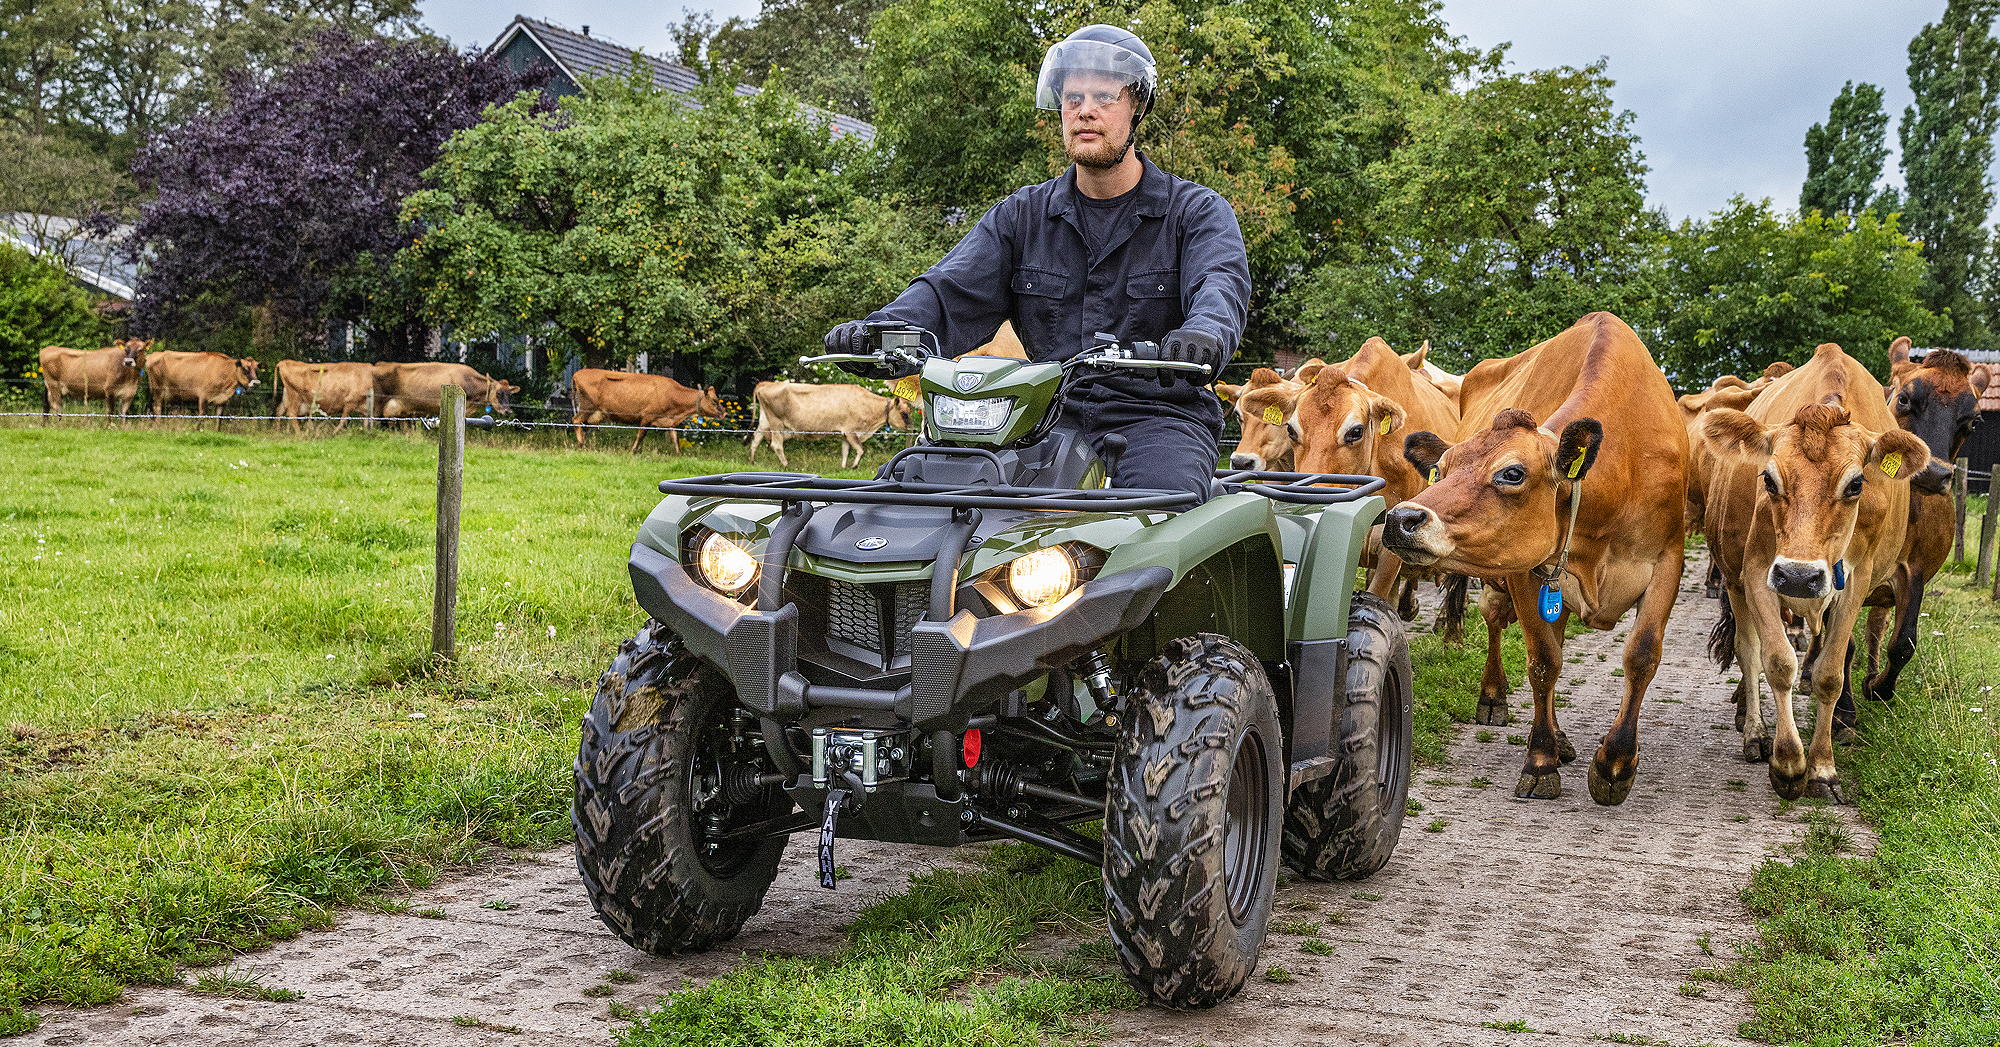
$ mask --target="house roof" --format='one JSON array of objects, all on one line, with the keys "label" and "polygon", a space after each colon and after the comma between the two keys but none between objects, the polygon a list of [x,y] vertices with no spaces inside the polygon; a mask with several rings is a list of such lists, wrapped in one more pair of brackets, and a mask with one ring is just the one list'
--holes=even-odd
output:
[{"label": "house roof", "polygon": [[130,302],[136,297],[137,265],[121,256],[120,245],[132,228],[128,225],[116,226],[107,238],[93,237],[80,221],[67,217],[20,212],[0,213],[0,241],[20,248],[64,268],[74,279],[102,295]]},{"label": "house roof", "polygon": [[[573,85],[585,78],[621,74],[628,70],[635,55],[650,72],[656,86],[685,95],[692,93],[702,81],[698,71],[603,38],[575,31],[548,21],[518,15],[486,51],[489,56],[503,50],[519,36],[527,36]],[[870,123],[836,112],[808,105],[802,107],[814,118],[832,127],[839,134],[853,135],[865,141],[873,141],[877,129]],[[756,95],[760,89],[740,83],[734,90],[740,96]]]}]

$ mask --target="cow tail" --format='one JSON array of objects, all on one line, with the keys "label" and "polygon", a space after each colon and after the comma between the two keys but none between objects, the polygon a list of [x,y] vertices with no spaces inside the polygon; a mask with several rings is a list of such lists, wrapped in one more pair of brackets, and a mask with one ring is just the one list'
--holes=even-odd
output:
[{"label": "cow tail", "polygon": [[1461,625],[1465,616],[1470,576],[1454,574],[1449,576],[1445,584],[1439,625],[1441,629],[1446,623]]},{"label": "cow tail", "polygon": [[1726,594],[1721,601],[1721,613],[1709,636],[1708,653],[1722,671],[1727,671],[1735,659],[1737,624],[1731,603]]},{"label": "cow tail", "polygon": [[586,416],[594,412],[594,404],[584,390],[575,380],[574,375],[571,376],[571,396],[574,415]]}]

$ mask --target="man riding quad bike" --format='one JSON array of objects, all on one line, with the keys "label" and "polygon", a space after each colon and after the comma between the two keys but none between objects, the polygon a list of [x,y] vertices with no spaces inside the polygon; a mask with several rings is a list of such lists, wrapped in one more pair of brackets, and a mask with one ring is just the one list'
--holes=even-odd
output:
[{"label": "man riding quad bike", "polygon": [[[1152,91],[1151,61],[1131,34],[1093,25],[1051,50],[1040,94],[1062,102],[1074,174],[1016,194],[887,310],[830,334],[827,361],[880,377],[914,374],[926,409],[923,438],[865,481],[772,472],[671,479],[632,548],[629,574],[649,621],[618,653],[583,724],[574,809],[580,873],[602,920],[629,943],[656,954],[705,949],[734,935],[762,903],[790,834],[817,829],[821,884],[830,888],[840,839],[953,846],[993,839],[1023,840],[1099,867],[1116,954],[1129,980],[1156,1004],[1208,1007],[1238,992],[1256,963],[1281,861],[1311,879],[1365,877],[1389,860],[1403,819],[1410,761],[1410,668],[1401,619],[1382,602],[1352,589],[1367,536],[1384,509],[1376,477],[1214,470],[1220,410],[1205,384],[1236,343],[1247,285],[1235,223],[1220,200],[1126,153]],[[1130,161],[1127,211],[1096,227],[1076,189]],[[953,358],[1011,315],[1034,359]],[[1102,821],[1101,840],[1072,827]]]}]

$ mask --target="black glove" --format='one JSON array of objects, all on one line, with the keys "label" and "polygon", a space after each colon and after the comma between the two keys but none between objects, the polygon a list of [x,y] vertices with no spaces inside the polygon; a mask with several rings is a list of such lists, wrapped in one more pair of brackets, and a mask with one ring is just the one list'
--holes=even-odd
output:
[{"label": "black glove", "polygon": [[[836,364],[843,370],[858,377],[879,380],[890,380],[918,373],[923,365],[923,356],[905,351],[885,354],[878,362],[847,362]],[[892,326],[866,321],[847,321],[830,330],[825,337],[824,344],[828,352],[864,355],[876,353],[873,335],[880,326]]]},{"label": "black glove", "polygon": [[1219,373],[1225,362],[1222,340],[1215,335],[1199,329],[1183,328],[1171,332],[1159,343],[1158,360],[1207,365],[1210,369],[1209,379]]},{"label": "black glove", "polygon": [[845,322],[836,326],[825,335],[824,344],[826,351],[830,353],[865,354],[873,351],[870,344],[871,326],[867,321],[855,320]]}]

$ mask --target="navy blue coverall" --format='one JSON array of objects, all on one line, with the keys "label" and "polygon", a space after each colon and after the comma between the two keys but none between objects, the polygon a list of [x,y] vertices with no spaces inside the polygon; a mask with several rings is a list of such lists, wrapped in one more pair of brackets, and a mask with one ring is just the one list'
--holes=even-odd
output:
[{"label": "navy blue coverall", "polygon": [[[963,240],[892,302],[866,319],[918,326],[936,334],[945,355],[957,356],[989,341],[1002,321],[1010,319],[1032,361],[1064,361],[1088,349],[1096,332],[1108,332],[1121,342],[1158,341],[1180,327],[1204,330],[1221,340],[1224,364],[1239,348],[1251,287],[1245,250],[1234,212],[1218,192],[1163,172],[1142,155],[1143,173],[1133,200],[1092,258],[1086,244],[1073,170],[1041,184],[1022,188],[988,211]],[[1190,491],[1207,498],[1221,434],[1222,406],[1203,378],[1190,372],[1139,372],[1091,371],[1075,383],[1066,416],[1100,452],[1104,435],[1121,433],[1129,444],[1112,477],[1113,486]]]}]

